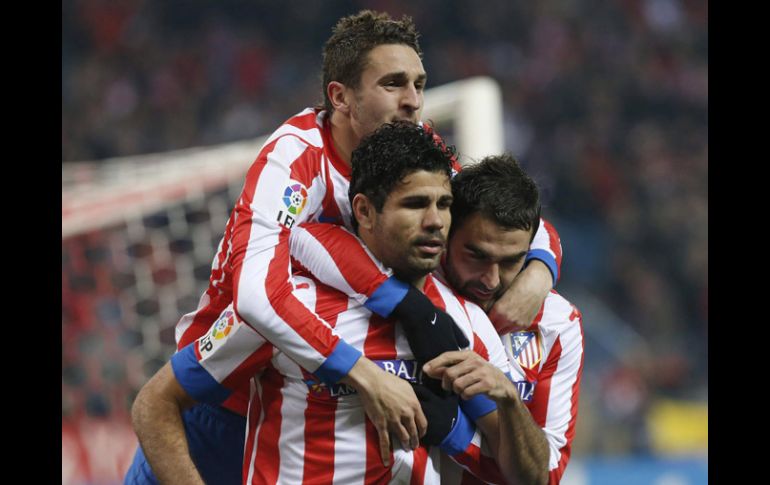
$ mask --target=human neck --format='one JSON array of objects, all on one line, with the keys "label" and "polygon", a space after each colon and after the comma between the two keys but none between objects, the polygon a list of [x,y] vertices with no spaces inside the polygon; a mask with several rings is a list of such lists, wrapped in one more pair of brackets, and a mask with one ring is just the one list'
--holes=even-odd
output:
[{"label": "human neck", "polygon": [[334,111],[329,119],[331,130],[331,138],[338,156],[347,166],[351,167],[351,155],[353,150],[357,145],[359,141],[352,129],[348,118],[338,111]]}]

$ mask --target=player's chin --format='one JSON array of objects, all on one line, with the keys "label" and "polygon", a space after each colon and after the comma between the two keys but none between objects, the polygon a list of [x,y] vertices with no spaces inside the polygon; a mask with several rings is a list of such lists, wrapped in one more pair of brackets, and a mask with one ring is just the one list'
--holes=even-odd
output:
[{"label": "player's chin", "polygon": [[416,270],[427,273],[431,272],[437,268],[440,262],[440,254],[437,255],[431,254],[420,253],[411,258],[411,266]]}]

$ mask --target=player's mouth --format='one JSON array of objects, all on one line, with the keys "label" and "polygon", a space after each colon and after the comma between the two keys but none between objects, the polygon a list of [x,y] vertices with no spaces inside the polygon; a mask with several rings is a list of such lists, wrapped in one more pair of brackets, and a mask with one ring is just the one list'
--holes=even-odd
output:
[{"label": "player's mouth", "polygon": [[468,288],[468,292],[475,296],[479,301],[485,301],[489,300],[493,298],[496,292],[495,290],[485,290],[475,287]]},{"label": "player's mouth", "polygon": [[436,238],[432,238],[434,239],[419,240],[415,245],[421,252],[432,255],[436,255],[440,254],[443,250],[445,245],[443,240]]}]

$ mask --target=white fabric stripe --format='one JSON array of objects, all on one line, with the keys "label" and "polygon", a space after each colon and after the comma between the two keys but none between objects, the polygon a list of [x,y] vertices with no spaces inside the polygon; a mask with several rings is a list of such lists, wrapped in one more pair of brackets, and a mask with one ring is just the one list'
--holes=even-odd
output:
[{"label": "white fabric stripe", "polygon": [[281,424],[280,437],[277,444],[280,455],[280,461],[278,477],[278,483],[293,484],[302,484],[304,465],[305,443],[304,437],[305,433],[305,410],[307,406],[307,387],[302,381],[295,378],[286,377],[281,393],[283,397],[281,408]]},{"label": "white fabric stripe", "polygon": [[350,182],[347,178],[340,173],[326,157],[323,158],[324,164],[328,167],[330,176],[334,189],[334,199],[337,207],[341,214],[346,228],[352,229],[352,211],[348,195]]},{"label": "white fabric stripe", "polygon": [[[317,124],[313,129],[307,130],[303,130],[287,123],[279,127],[276,131],[272,133],[263,146],[263,147],[269,144],[276,139],[287,134],[298,136],[313,146],[318,147],[323,147],[323,140]],[[312,108],[308,108],[291,118],[293,118],[305,116],[314,111]]]},{"label": "white fabric stripe", "polygon": [[210,299],[208,293],[204,292],[201,296],[196,310],[193,311],[182,316],[175,328],[175,342],[178,344],[188,329],[192,324],[195,317],[200,310],[209,305]]},{"label": "white fabric stripe", "polygon": [[[267,341],[263,337],[246,324],[236,320],[228,335],[218,339],[212,336],[213,328],[202,337],[198,341],[201,358],[199,362],[217,382],[221,383],[247,359]],[[208,345],[212,347],[210,351],[205,350],[204,345]]]},{"label": "white fabric stripe", "polygon": [[[286,209],[282,199],[291,169],[279,160],[295,160],[307,147],[292,137],[287,137],[278,141],[268,156],[268,161],[259,178],[251,206],[252,214],[252,226],[238,286],[239,291],[238,312],[242,317],[257,328],[259,332],[307,369],[314,371],[325,361],[324,356],[313,348],[286,322],[276,314],[267,296],[267,274],[270,263],[274,256],[280,230],[274,219],[280,210]],[[303,211],[296,219],[296,224],[304,221],[308,214],[315,213],[321,205],[322,197],[310,197],[310,193],[322,194],[323,190],[317,192],[313,189],[315,182],[309,189],[309,199]],[[289,264],[284,275],[273,275],[276,281],[291,277]]]},{"label": "white fabric stripe", "polygon": [[[264,408],[261,408],[257,422],[252,422],[250,418],[250,411],[247,415],[247,431],[246,444],[250,438],[253,438],[253,445],[251,450],[246,449],[245,454],[248,458],[248,471],[246,483],[251,484],[254,478],[255,463],[258,444],[258,433],[261,424],[264,418]],[[250,393],[251,397],[249,405],[249,412],[256,396],[261,402],[262,396],[262,389],[261,384],[258,379],[252,378],[250,382]]]},{"label": "white fabric stripe", "polygon": [[550,246],[550,238],[547,230],[544,225],[544,221],[541,217],[537,231],[532,242],[530,246],[530,250],[535,249],[540,249],[548,251],[551,255],[555,257],[555,253]]},{"label": "white fabric stripe", "polygon": [[577,318],[572,321],[568,320],[573,308],[569,302],[558,294],[550,293],[545,303],[555,309],[552,313],[560,316],[557,322],[558,326],[558,339],[562,348],[556,371],[551,380],[551,386],[546,417],[545,430],[551,451],[549,461],[549,469],[556,469],[561,456],[560,449],[567,444],[566,434],[573,412],[572,406],[573,388],[577,378],[583,351],[583,344],[581,328],[582,323]]},{"label": "white fabric stripe", "polygon": [[[357,396],[349,396],[338,400],[338,405],[335,415],[334,470],[333,484],[337,485],[358,484],[364,484],[365,475],[367,443],[365,425],[365,413]],[[356,407],[355,403],[360,403]]]},{"label": "white fabric stripe", "polygon": [[340,290],[356,299],[362,305],[367,299],[366,295],[358,293],[350,286],[340,271],[335,261],[323,245],[312,234],[302,227],[295,227],[291,232],[289,239],[291,255],[314,275],[322,275],[317,280]]}]

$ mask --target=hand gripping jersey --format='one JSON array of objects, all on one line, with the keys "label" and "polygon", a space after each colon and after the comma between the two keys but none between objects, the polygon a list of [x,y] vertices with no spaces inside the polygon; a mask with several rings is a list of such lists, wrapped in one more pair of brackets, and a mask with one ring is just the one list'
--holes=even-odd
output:
[{"label": "hand gripping jersey", "polygon": [[[534,420],[544,430],[549,446],[549,484],[554,485],[559,483],[569,460],[577,415],[579,388],[582,374],[584,349],[582,317],[578,309],[553,290],[547,297],[532,325],[524,331],[506,334],[501,337],[511,368],[512,377],[522,400],[529,410]],[[452,463],[442,462],[442,480],[447,484],[503,483],[493,459],[481,452],[482,442],[479,436],[474,436],[475,449],[467,450],[468,461],[456,460],[467,470],[459,470]],[[473,474],[484,479],[479,481]]]},{"label": "hand gripping jersey", "polygon": [[[207,334],[172,357],[172,367],[179,382],[196,400],[215,404],[223,401],[252,376],[253,393],[249,410],[243,476],[247,484],[323,484],[440,483],[438,448],[406,450],[395,442],[389,467],[383,466],[379,454],[376,430],[367,418],[356,390],[341,383],[328,384],[272,345],[238,319],[235,312],[227,310]],[[295,276],[295,296],[329,325],[330,331],[389,372],[412,382],[421,380],[421,373],[400,327],[393,319],[385,319],[373,313],[358,301],[307,276]],[[449,313],[471,342],[474,350],[505,372],[510,369],[504,349],[491,323],[479,308],[455,295],[453,291],[432,276],[427,276],[424,291],[437,306]]]},{"label": "hand gripping jersey", "polygon": [[[333,384],[346,375],[360,352],[331,331],[331,326],[297,299],[292,278],[288,240],[293,228],[304,222],[328,222],[350,228],[351,214],[348,199],[350,169],[335,152],[325,112],[308,108],[288,120],[269,137],[247,174],[243,190],[226,225],[225,232],[213,261],[208,290],[201,296],[197,309],[181,318],[176,327],[177,348],[181,349],[204,334],[231,303],[237,315],[298,364],[316,374],[324,383]],[[366,255],[355,240],[351,243],[340,241],[323,250],[335,274],[341,276],[328,283],[357,299],[380,316],[387,316],[404,295],[387,284],[389,273],[378,268]],[[528,257],[541,259],[551,270],[556,282],[561,259],[561,249],[555,229],[542,222]],[[223,405],[233,411],[245,415],[249,391],[245,388],[231,396]]]}]

